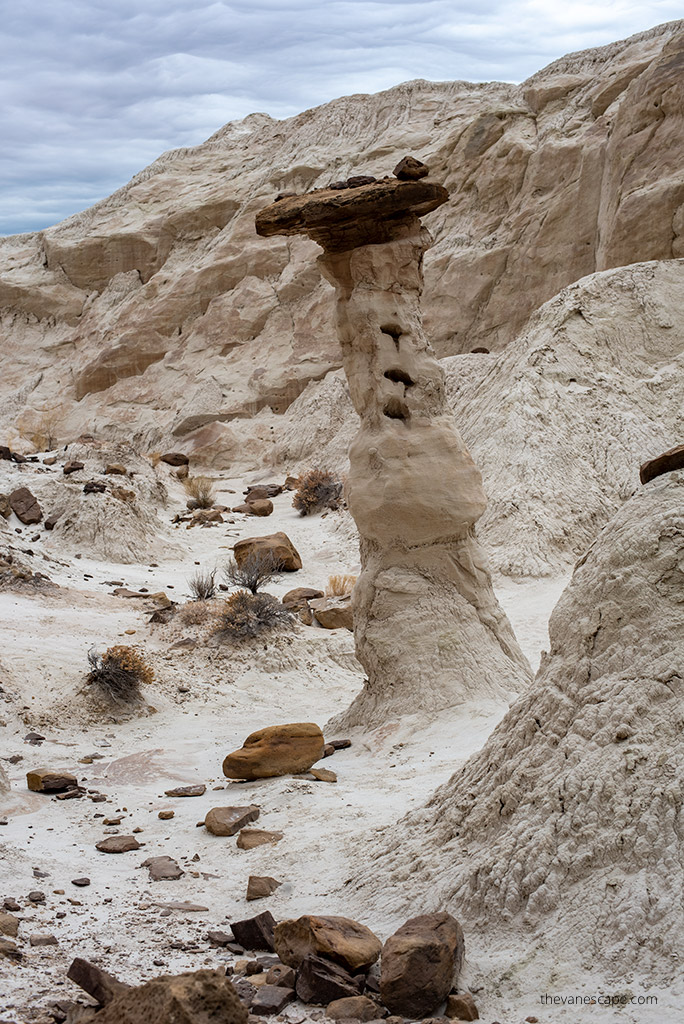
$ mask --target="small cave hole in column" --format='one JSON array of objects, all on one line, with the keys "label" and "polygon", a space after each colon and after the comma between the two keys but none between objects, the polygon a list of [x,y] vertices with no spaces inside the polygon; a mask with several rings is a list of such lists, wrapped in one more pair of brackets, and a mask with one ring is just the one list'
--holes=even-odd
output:
[{"label": "small cave hole in column", "polygon": [[391,397],[386,402],[383,409],[384,415],[389,418],[407,421],[410,417],[410,412],[406,403],[395,397]]},{"label": "small cave hole in column", "polygon": [[380,327],[381,333],[382,333],[390,336],[393,340],[398,351],[401,335],[404,333],[399,326],[390,324]]},{"label": "small cave hole in column", "polygon": [[384,373],[384,377],[389,380],[394,382],[403,384],[406,387],[412,387],[414,382],[408,373],[400,368],[391,368]]}]

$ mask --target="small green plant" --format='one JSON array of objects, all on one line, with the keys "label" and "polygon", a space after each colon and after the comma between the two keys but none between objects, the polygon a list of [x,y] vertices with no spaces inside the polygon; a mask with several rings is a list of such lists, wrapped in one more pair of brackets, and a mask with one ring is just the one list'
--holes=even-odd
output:
[{"label": "small green plant", "polygon": [[213,505],[215,500],[214,483],[209,477],[199,476],[189,476],[183,480],[183,485],[189,497],[187,503],[188,508],[210,509]]},{"label": "small green plant", "polygon": [[292,504],[304,516],[327,508],[335,510],[339,507],[343,487],[342,482],[329,471],[319,467],[315,467],[308,470],[298,478],[297,487]]},{"label": "small green plant", "polygon": [[137,649],[122,645],[117,645],[109,648],[101,655],[92,649],[88,654],[88,661],[91,667],[86,681],[112,702],[128,704],[142,701],[141,686],[150,684],[154,678],[154,671]]},{"label": "small green plant", "polygon": [[292,614],[275,598],[270,594],[251,593],[246,590],[238,590],[225,601],[215,632],[219,639],[226,641],[238,641],[250,639],[281,629],[291,628],[294,620]]},{"label": "small green plant", "polygon": [[188,581],[189,588],[192,598],[196,601],[207,601],[213,599],[216,594],[216,569],[207,572],[197,571]]}]

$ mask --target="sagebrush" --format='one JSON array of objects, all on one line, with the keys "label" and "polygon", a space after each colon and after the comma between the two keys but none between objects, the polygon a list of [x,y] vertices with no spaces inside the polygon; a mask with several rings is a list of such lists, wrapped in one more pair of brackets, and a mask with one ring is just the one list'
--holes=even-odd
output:
[{"label": "sagebrush", "polygon": [[357,579],[356,575],[348,574],[334,574],[329,577],[325,590],[325,594],[329,597],[336,596],[348,596],[352,591]]},{"label": "sagebrush", "polygon": [[191,508],[207,509],[213,506],[215,499],[214,482],[209,477],[197,475],[198,476],[189,476],[183,480],[183,485],[189,497],[187,504]]},{"label": "sagebrush", "polygon": [[343,484],[333,473],[320,467],[313,467],[299,476],[297,483],[297,488],[292,503],[302,516],[326,509],[335,509],[339,508],[342,492]]},{"label": "sagebrush", "polygon": [[217,618],[224,603],[216,599],[192,601],[182,605],[178,610],[177,614],[179,622],[185,625],[201,625]]},{"label": "sagebrush", "polygon": [[140,687],[151,683],[154,678],[154,671],[137,648],[123,645],[109,647],[102,655],[93,650],[88,653],[88,661],[91,667],[86,681],[112,702],[128,704],[139,702],[142,698]]},{"label": "sagebrush", "polygon": [[225,581],[228,586],[245,589],[255,594],[266,584],[277,580],[282,576],[277,559],[269,552],[260,552],[254,549],[240,565],[233,556],[231,557],[224,568],[223,575]]},{"label": "sagebrush", "polygon": [[215,632],[220,640],[236,641],[254,638],[278,630],[291,628],[294,621],[292,614],[272,595],[261,593],[251,593],[246,590],[238,590],[225,601]]},{"label": "sagebrush", "polygon": [[212,599],[216,594],[216,569],[208,571],[197,571],[188,581],[189,590],[192,596],[195,601],[207,601]]}]

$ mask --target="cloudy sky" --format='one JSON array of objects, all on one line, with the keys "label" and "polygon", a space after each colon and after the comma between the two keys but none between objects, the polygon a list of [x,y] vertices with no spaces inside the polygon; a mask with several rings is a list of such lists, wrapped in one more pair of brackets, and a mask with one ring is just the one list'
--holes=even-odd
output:
[{"label": "cloudy sky", "polygon": [[282,118],[347,93],[374,92],[412,78],[521,81],[562,54],[616,40],[684,15],[680,0],[387,0],[0,0],[0,235],[38,229],[59,221],[113,191],[166,149],[199,143],[228,121],[258,110]]}]

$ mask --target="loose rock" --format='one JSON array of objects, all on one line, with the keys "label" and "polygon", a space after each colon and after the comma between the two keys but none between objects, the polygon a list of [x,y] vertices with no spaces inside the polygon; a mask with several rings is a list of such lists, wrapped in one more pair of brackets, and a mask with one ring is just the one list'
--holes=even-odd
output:
[{"label": "loose rock", "polygon": [[318,956],[307,956],[302,962],[297,975],[296,988],[297,996],[304,1002],[325,1005],[335,1000],[359,994],[359,985],[345,969],[338,964]]},{"label": "loose rock", "polygon": [[165,791],[165,795],[169,797],[191,797],[202,796],[206,791],[206,786],[203,784],[197,784],[178,787]]},{"label": "loose rock", "polygon": [[435,1009],[448,995],[462,964],[464,949],[463,932],[458,922],[448,913],[439,912],[411,918],[387,940],[382,950],[380,988],[382,1002],[391,1012],[410,1017],[425,1016]]},{"label": "loose rock", "polygon": [[282,883],[274,878],[267,876],[259,876],[249,875],[246,898],[248,902],[258,899],[265,898],[273,894]]},{"label": "loose rock", "polygon": [[275,919],[268,910],[255,917],[230,923],[231,929],[236,940],[244,949],[274,951],[274,929],[276,925]]},{"label": "loose rock", "polygon": [[39,523],[42,519],[42,510],[36,498],[28,488],[24,487],[15,490],[8,497],[8,501],[11,508],[17,517],[23,524],[28,525]]},{"label": "loose rock", "polygon": [[139,849],[141,844],[137,841],[133,835],[120,835],[109,837],[101,841],[96,844],[96,849],[102,852],[117,854]]},{"label": "loose rock", "polygon": [[282,532],[267,536],[241,539],[234,546],[234,556],[237,563],[240,568],[252,554],[262,555],[272,559],[276,568],[288,572],[293,572],[302,568],[302,563],[298,552],[286,534]]},{"label": "loose rock", "polygon": [[153,881],[170,880],[174,880],[179,878],[185,873],[174,859],[165,855],[146,859],[141,866],[148,868],[150,877]]},{"label": "loose rock", "polygon": [[257,1015],[268,1015],[281,1012],[287,1004],[294,1000],[295,994],[293,989],[277,985],[264,984],[259,988],[250,1005],[251,1013]]},{"label": "loose rock", "polygon": [[369,928],[345,917],[305,915],[295,920],[286,920],[276,926],[274,935],[275,949],[282,962],[297,968],[307,956],[325,957],[340,964],[346,969],[354,973],[369,969],[380,955],[382,944]]},{"label": "loose rock", "polygon": [[34,769],[26,774],[28,789],[35,792],[53,792],[78,787],[78,780],[73,774],[66,772],[61,772],[49,769]]},{"label": "loose rock", "polygon": [[473,998],[469,992],[462,994],[450,994],[447,998],[447,1003],[444,1015],[448,1018],[463,1021],[474,1021],[479,1019],[479,1014]]},{"label": "loose rock", "polygon": [[231,807],[216,807],[211,809],[206,816],[204,824],[208,831],[217,836],[230,836],[234,835],[250,822],[259,818],[260,808],[253,804],[248,806]]},{"label": "loose rock", "polygon": [[379,1010],[378,1004],[368,997],[360,995],[335,1000],[326,1007],[326,1017],[335,1020],[340,1020],[352,1018],[364,1022],[368,1022],[378,1018]]},{"label": "loose rock", "polygon": [[251,734],[245,741],[242,748],[229,754],[223,762],[223,772],[228,778],[243,779],[257,779],[304,772],[322,757],[324,745],[323,734],[318,726],[312,723],[299,723],[268,727]]},{"label": "loose rock", "polygon": [[262,845],[274,844],[280,841],[283,837],[284,833],[276,831],[270,831],[244,828],[239,833],[236,844],[238,848],[245,850],[250,850]]}]

